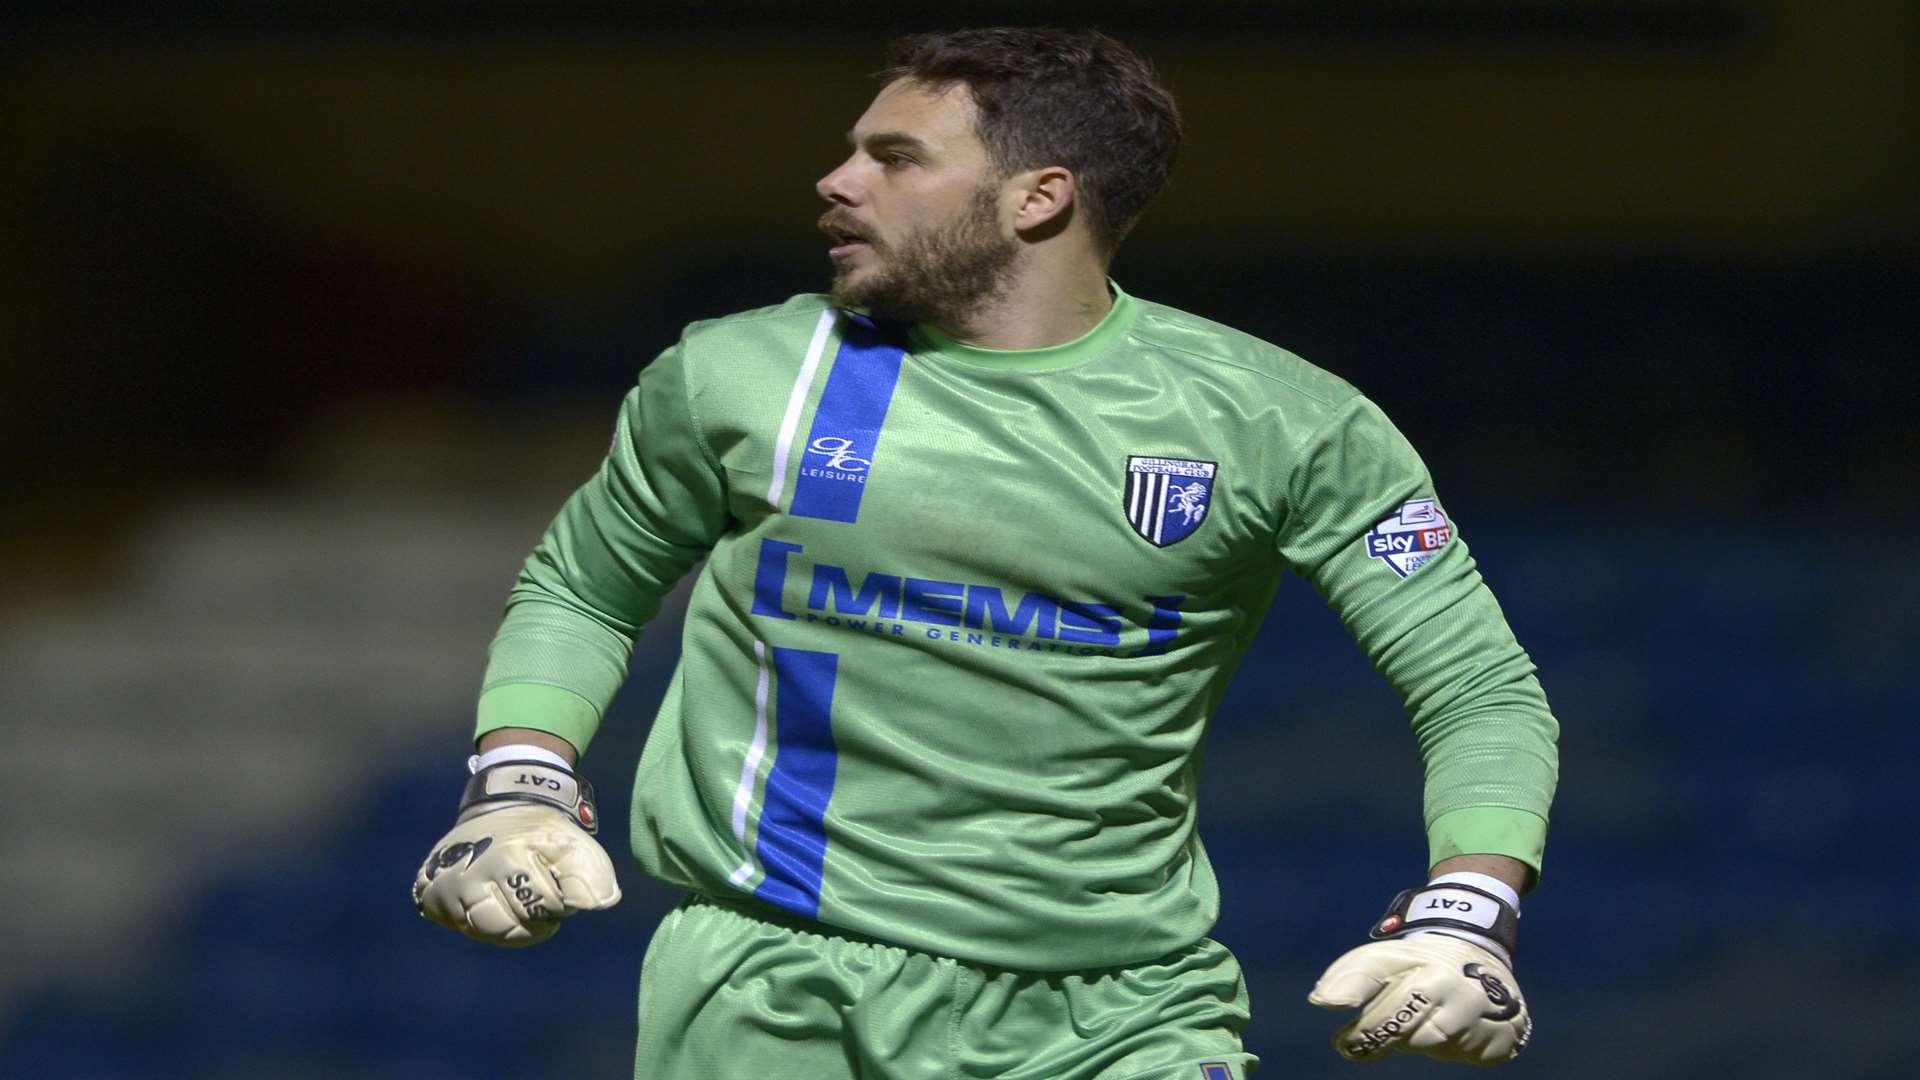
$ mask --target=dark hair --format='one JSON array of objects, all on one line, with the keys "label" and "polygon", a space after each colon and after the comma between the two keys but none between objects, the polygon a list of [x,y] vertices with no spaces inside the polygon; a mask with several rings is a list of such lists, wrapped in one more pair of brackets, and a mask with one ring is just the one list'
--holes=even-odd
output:
[{"label": "dark hair", "polygon": [[960,83],[967,86],[977,110],[976,131],[1001,174],[1049,165],[1064,166],[1076,176],[1078,205],[1101,252],[1111,256],[1144,209],[1167,184],[1182,138],[1182,125],[1174,98],[1159,82],[1149,63],[1122,43],[1096,31],[1041,28],[990,28],[910,35],[892,42],[887,53],[888,66],[877,75],[884,83],[906,78],[936,87]]}]

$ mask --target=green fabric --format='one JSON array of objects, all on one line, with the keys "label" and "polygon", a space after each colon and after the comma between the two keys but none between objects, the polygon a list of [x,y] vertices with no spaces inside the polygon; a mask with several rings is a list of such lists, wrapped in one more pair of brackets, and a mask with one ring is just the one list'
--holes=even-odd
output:
[{"label": "green fabric", "polygon": [[981,967],[842,934],[772,912],[696,898],[667,914],[646,953],[640,984],[635,1080],[704,1080],[743,1077],[867,1080],[876,1077],[993,1077],[997,1080],[1208,1080],[1202,1064],[1224,1065],[1226,1077],[1244,1080],[1257,1060],[1241,1048],[1249,1003],[1238,964],[1222,945],[1205,939],[1170,955],[1123,968],[1043,975]]},{"label": "green fabric", "polygon": [[544,731],[564,739],[582,754],[601,722],[601,709],[576,692],[540,683],[505,683],[483,691],[478,704],[478,730],[482,733],[500,728],[529,728]]},{"label": "green fabric", "polygon": [[[806,757],[781,730],[808,698],[777,669],[780,656],[831,657],[831,768],[816,907],[794,906],[830,925],[939,955],[1023,970],[1078,970],[1149,960],[1201,940],[1217,918],[1219,893],[1198,833],[1195,773],[1205,727],[1289,568],[1316,587],[1405,702],[1426,767],[1426,821],[1436,846],[1512,845],[1507,830],[1437,828],[1463,811],[1492,807],[1546,819],[1556,777],[1555,723],[1527,659],[1457,535],[1404,575],[1365,547],[1368,531],[1435,492],[1419,457],[1380,412],[1345,383],[1281,349],[1180,311],[1122,295],[1105,321],[1077,343],[991,364],[921,331],[902,365],[877,437],[853,450],[866,463],[855,523],[793,514],[795,486],[817,478],[829,456],[808,444],[847,323],[816,296],[695,326],[639,375],[603,468],[568,501],[525,566],[492,649],[481,729],[525,723],[585,745],[584,714],[567,699],[548,717],[531,688],[511,708],[491,706],[507,687],[566,688],[600,713],[622,682],[634,638],[673,583],[707,557],[692,590],[677,668],[637,769],[632,835],[635,857],[652,876],[709,896],[746,895],[769,888],[768,866],[816,841],[762,812],[797,789],[768,783],[777,769]],[[1134,532],[1122,497],[1134,455],[1218,464],[1192,535],[1159,547]],[[1384,731],[1356,733],[1356,746],[1390,748]],[[1261,761],[1270,783],[1286,783],[1287,761]],[[1178,628],[1165,637],[1166,603],[1177,605]],[[1283,700],[1265,722],[1289,723]]]},{"label": "green fabric", "polygon": [[1530,869],[1528,888],[1539,879],[1548,823],[1538,815],[1528,811],[1496,806],[1459,808],[1442,815],[1429,827],[1430,867],[1452,857],[1471,854],[1500,854],[1519,860]]},{"label": "green fabric", "polygon": [[1052,347],[1024,350],[999,350],[980,348],[956,341],[929,325],[916,325],[911,331],[921,355],[985,368],[1031,372],[1049,371],[1078,366],[1123,345],[1125,335],[1135,322],[1134,300],[1114,283],[1110,283],[1114,307],[1099,324],[1075,340]]},{"label": "green fabric", "polygon": [[1503,807],[1530,811],[1544,822],[1557,778],[1557,729],[1527,653],[1517,644],[1464,542],[1456,536],[1403,580],[1368,552],[1355,538],[1408,501],[1434,494],[1433,484],[1417,454],[1375,405],[1351,392],[1303,439],[1288,490],[1288,518],[1279,531],[1279,549],[1291,565],[1334,608],[1353,637],[1405,703],[1426,762],[1425,819],[1430,835],[1437,820],[1468,807]]}]

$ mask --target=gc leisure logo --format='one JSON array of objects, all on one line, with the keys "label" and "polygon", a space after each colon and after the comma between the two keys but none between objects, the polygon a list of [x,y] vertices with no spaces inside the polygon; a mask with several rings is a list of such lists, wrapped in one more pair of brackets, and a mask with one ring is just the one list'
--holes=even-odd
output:
[{"label": "gc leisure logo", "polygon": [[[870,458],[860,456],[852,440],[835,436],[821,436],[812,440],[806,450],[810,464],[803,469],[802,474],[826,479],[849,480],[858,483],[865,483],[865,475],[871,464]],[[811,463],[815,457],[823,459],[817,463]]]}]

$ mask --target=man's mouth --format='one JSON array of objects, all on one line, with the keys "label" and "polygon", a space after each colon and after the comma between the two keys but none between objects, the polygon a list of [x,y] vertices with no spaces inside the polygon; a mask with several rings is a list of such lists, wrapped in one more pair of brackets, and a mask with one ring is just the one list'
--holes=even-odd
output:
[{"label": "man's mouth", "polygon": [[836,259],[848,257],[859,251],[872,248],[873,244],[870,236],[859,229],[841,222],[822,221],[820,225],[821,231],[826,234],[833,244],[829,251],[829,256]]}]

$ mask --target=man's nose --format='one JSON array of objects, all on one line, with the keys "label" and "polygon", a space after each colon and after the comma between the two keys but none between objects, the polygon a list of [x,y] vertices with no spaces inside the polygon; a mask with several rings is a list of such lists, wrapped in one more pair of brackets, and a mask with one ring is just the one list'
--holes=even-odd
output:
[{"label": "man's nose", "polygon": [[858,205],[857,190],[852,180],[852,171],[853,159],[849,159],[817,181],[815,187],[817,193],[822,199],[839,205],[848,206]]}]

